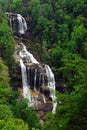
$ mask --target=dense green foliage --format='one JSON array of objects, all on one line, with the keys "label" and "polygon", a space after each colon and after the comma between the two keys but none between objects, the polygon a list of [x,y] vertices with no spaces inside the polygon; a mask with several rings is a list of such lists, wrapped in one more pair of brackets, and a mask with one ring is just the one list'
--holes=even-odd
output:
[{"label": "dense green foliage", "polygon": [[13,94],[12,93],[11,87],[9,87],[9,82],[8,67],[5,65],[4,64],[0,59],[0,130],[8,130],[6,129],[11,130],[28,130],[28,128],[27,124],[25,124],[23,120],[16,118],[13,116],[13,113],[11,109],[11,104],[9,104],[10,100],[10,98]]},{"label": "dense green foliage", "polygon": [[1,57],[5,60],[6,60],[7,65],[8,65],[10,68],[13,61],[13,58],[14,46],[13,42],[14,43],[12,32],[10,28],[7,23],[7,20],[5,15],[1,10],[0,19],[0,57]]},{"label": "dense green foliage", "polygon": [[[43,126],[42,129],[45,130],[87,130],[87,102],[86,98],[87,92],[87,1],[85,0],[28,0],[0,0],[0,3],[4,11],[11,11],[15,13],[19,13],[30,20],[29,27],[30,31],[34,37],[33,41],[35,41],[38,48],[37,50],[40,54],[42,60],[52,66],[56,78],[56,82],[59,81],[63,81],[72,92],[68,94],[62,94],[58,92],[57,95],[57,102],[61,101],[61,105],[58,106],[55,114],[49,113],[47,116],[46,122]],[[3,130],[23,130],[32,129],[32,127],[41,129],[39,122],[38,124],[38,119],[35,114],[30,108],[28,110],[26,101],[22,101],[21,103],[17,103],[8,85],[9,78],[8,77],[8,70],[6,66],[0,60],[0,111],[2,112],[0,115],[0,129]],[[8,26],[5,18],[0,7],[0,55],[10,66],[11,62],[13,50],[13,40],[11,30]],[[10,119],[7,121],[8,117]],[[18,124],[17,126],[14,124]]]},{"label": "dense green foliage", "polygon": [[39,128],[41,127],[39,121],[38,117],[37,117],[35,112],[30,108],[28,108],[27,103],[27,102],[28,101],[24,100],[20,102],[17,101],[18,96],[17,95],[16,93],[13,93],[11,87],[9,87],[9,79],[8,68],[0,59],[0,130],[31,130],[33,128]]},{"label": "dense green foliage", "polygon": [[[71,57],[67,57],[67,59],[64,59],[64,67],[60,67],[63,69],[63,73],[66,78],[67,76],[67,83],[68,87],[74,86],[73,87],[74,90],[68,95],[59,93],[57,93],[57,100],[62,102],[60,106],[58,106],[57,111],[55,115],[48,115],[47,118],[47,123],[44,125],[43,130],[47,130],[49,128],[51,130],[86,130],[87,128],[87,102],[86,98],[87,92],[87,60],[81,59],[75,55],[72,58],[72,54]],[[49,117],[53,116],[52,117],[52,118]]]}]

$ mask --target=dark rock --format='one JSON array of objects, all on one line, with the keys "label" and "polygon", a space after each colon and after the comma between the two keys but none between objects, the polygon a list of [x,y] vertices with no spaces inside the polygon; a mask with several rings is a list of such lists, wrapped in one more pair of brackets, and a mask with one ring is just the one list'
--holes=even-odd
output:
[{"label": "dark rock", "polygon": [[17,64],[16,63],[13,69],[12,82],[13,91],[14,90],[18,90],[18,87],[22,87],[22,82],[21,69],[19,65]]},{"label": "dark rock", "polygon": [[46,97],[50,97],[50,91],[48,86],[41,86],[40,89],[41,93],[43,93]]},{"label": "dark rock", "polygon": [[70,93],[70,89],[68,88],[66,84],[61,81],[57,81],[59,82],[56,82],[56,90],[62,93],[66,93],[66,94]]},{"label": "dark rock", "polygon": [[35,110],[40,111],[46,112],[51,111],[52,111],[53,107],[53,104],[51,102],[43,103],[36,102],[34,105]]}]

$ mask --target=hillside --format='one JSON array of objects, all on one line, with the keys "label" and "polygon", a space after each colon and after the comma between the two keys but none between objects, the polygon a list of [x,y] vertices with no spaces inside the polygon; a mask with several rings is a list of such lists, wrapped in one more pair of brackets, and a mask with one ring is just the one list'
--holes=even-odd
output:
[{"label": "hillside", "polygon": [[[3,130],[63,130],[87,130],[87,101],[86,97],[87,93],[87,1],[85,0],[47,0],[49,1],[43,0],[0,0],[0,129]],[[16,62],[14,58],[15,46],[16,42],[21,42],[26,46],[28,51],[33,54],[36,59],[42,64],[48,64],[51,68],[55,76],[56,100],[57,104],[56,113],[54,114],[51,112],[46,112],[44,116],[43,122],[40,122],[35,110],[31,107],[28,107],[28,100],[26,99],[20,98],[20,94],[16,90],[21,87],[22,89],[22,76],[19,63]],[[6,11],[12,13],[12,17],[16,17],[16,14],[21,14],[27,23],[27,30],[23,33],[18,32],[17,27],[17,21],[13,29],[10,25],[7,15]],[[40,116],[43,116],[43,113],[40,113]],[[45,77],[46,82],[47,81],[47,77]]]}]

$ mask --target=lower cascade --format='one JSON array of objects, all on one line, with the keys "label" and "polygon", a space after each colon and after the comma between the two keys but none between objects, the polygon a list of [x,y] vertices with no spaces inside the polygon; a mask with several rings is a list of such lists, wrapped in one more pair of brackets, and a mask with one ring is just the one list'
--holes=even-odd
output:
[{"label": "lower cascade", "polygon": [[21,42],[17,45],[18,47],[18,51],[15,53],[18,55],[20,63],[22,76],[23,93],[23,97],[28,99],[29,101],[29,106],[31,106],[35,108],[35,110],[40,111],[38,110],[42,111],[40,110],[48,111],[52,111],[54,113],[56,111],[57,101],[56,103],[55,88],[55,82],[54,75],[51,69],[48,65],[44,64],[40,64],[34,57],[31,53],[27,51],[26,46]]}]

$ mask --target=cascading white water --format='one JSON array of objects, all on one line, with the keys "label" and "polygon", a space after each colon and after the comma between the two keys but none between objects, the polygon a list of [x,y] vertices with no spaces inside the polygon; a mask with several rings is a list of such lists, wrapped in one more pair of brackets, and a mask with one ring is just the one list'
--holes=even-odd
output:
[{"label": "cascading white water", "polygon": [[[20,59],[20,63],[22,75],[23,92],[24,99],[25,98],[29,99],[29,106],[34,106],[36,103],[36,107],[38,110],[38,102],[41,103],[39,102],[43,103],[47,103],[48,99],[50,102],[52,97],[53,105],[53,110],[51,111],[55,112],[57,104],[55,101],[56,100],[55,93],[55,82],[54,75],[51,69],[48,65],[41,65],[34,57],[29,51],[27,51],[26,47],[22,42],[18,45],[20,46],[20,50],[18,50],[18,56]],[[9,23],[9,24],[12,28],[14,33],[15,32],[17,31],[17,33],[24,34],[27,29],[27,24],[25,20],[20,14],[16,14],[10,13],[7,12]],[[45,92],[45,88],[47,85],[48,91],[49,91],[50,91],[50,95],[48,92],[47,98]],[[33,96],[31,92],[31,90],[34,90],[34,93],[36,90],[36,95]],[[35,65],[36,65],[36,68],[30,66],[32,65],[30,64]],[[40,91],[42,90],[40,98],[39,95]],[[37,91],[39,91],[38,93],[37,95]],[[17,23],[17,28],[16,26]],[[32,74],[33,71],[33,76]]]},{"label": "cascading white water", "polygon": [[[30,64],[31,63],[38,64],[39,66],[39,63],[30,52],[27,51],[26,47],[22,42],[21,44],[21,48],[22,48],[19,53],[20,58],[20,62],[22,73],[23,86],[23,90],[24,98],[28,98],[30,103],[30,105],[34,103],[34,99],[29,92],[30,86],[27,82],[27,78],[28,80],[26,72],[26,67],[24,63],[25,63],[25,62]],[[39,83],[41,79],[41,74],[42,76],[42,84],[43,88],[45,84],[44,80],[44,76],[47,75],[48,85],[50,92],[50,97],[52,98],[53,104],[53,112],[55,112],[57,104],[55,101],[56,100],[55,93],[55,82],[54,75],[51,69],[48,65],[44,65],[44,67],[42,67],[40,71],[41,71],[40,76]],[[36,85],[37,69],[35,69],[34,72],[34,86],[33,86],[35,91],[37,91]],[[46,102],[46,100],[43,94],[43,100],[45,104]],[[28,69],[29,71],[29,68]]]},{"label": "cascading white water", "polygon": [[27,24],[24,18],[19,14],[17,14],[17,19],[19,24],[18,28],[19,26],[18,31],[20,34],[24,34],[27,29]]},{"label": "cascading white water", "polygon": [[[21,44],[21,48],[22,48],[19,53],[20,59],[20,63],[22,72],[22,76],[23,88],[23,94],[24,98],[30,99],[29,100],[29,106],[33,106],[34,100],[31,94],[30,93],[29,88],[30,90],[30,86],[27,82],[27,78],[26,67],[23,62],[23,59],[27,60],[26,61],[26,63],[34,63],[39,64],[39,62],[35,59],[31,53],[27,51],[26,47],[22,42]],[[36,80],[36,75],[37,70],[36,69],[34,79]],[[36,85],[36,81],[35,81],[34,80],[34,85]],[[34,86],[35,88],[36,90],[36,86]],[[28,69],[29,71],[29,68]]]},{"label": "cascading white water", "polygon": [[23,90],[23,94],[24,98],[30,99],[29,100],[30,105],[32,103],[32,99],[30,94],[29,91],[29,86],[27,85],[27,81],[26,68],[21,58],[20,61],[20,62],[22,74],[22,78]]},{"label": "cascading white water", "polygon": [[27,51],[26,46],[22,43],[21,42],[22,49],[19,54],[22,59],[25,58],[27,63],[32,63],[39,64],[39,63],[29,51]]},{"label": "cascading white water", "polygon": [[35,69],[35,73],[34,80],[34,88],[36,91],[36,81],[37,73],[37,69]]},{"label": "cascading white water", "polygon": [[44,86],[45,85],[44,80],[44,68],[42,68],[42,86]]},{"label": "cascading white water", "polygon": [[53,113],[57,110],[56,109],[57,105],[55,93],[55,80],[54,75],[51,69],[48,65],[45,65],[46,72],[48,80],[48,85],[50,89],[50,95],[53,101],[53,111],[52,109]]},{"label": "cascading white water", "polygon": [[12,28],[13,32],[21,34],[25,34],[25,32],[27,29],[27,24],[23,16],[22,18],[22,15],[18,14],[17,14],[6,12],[6,13],[8,17],[8,23]]}]

